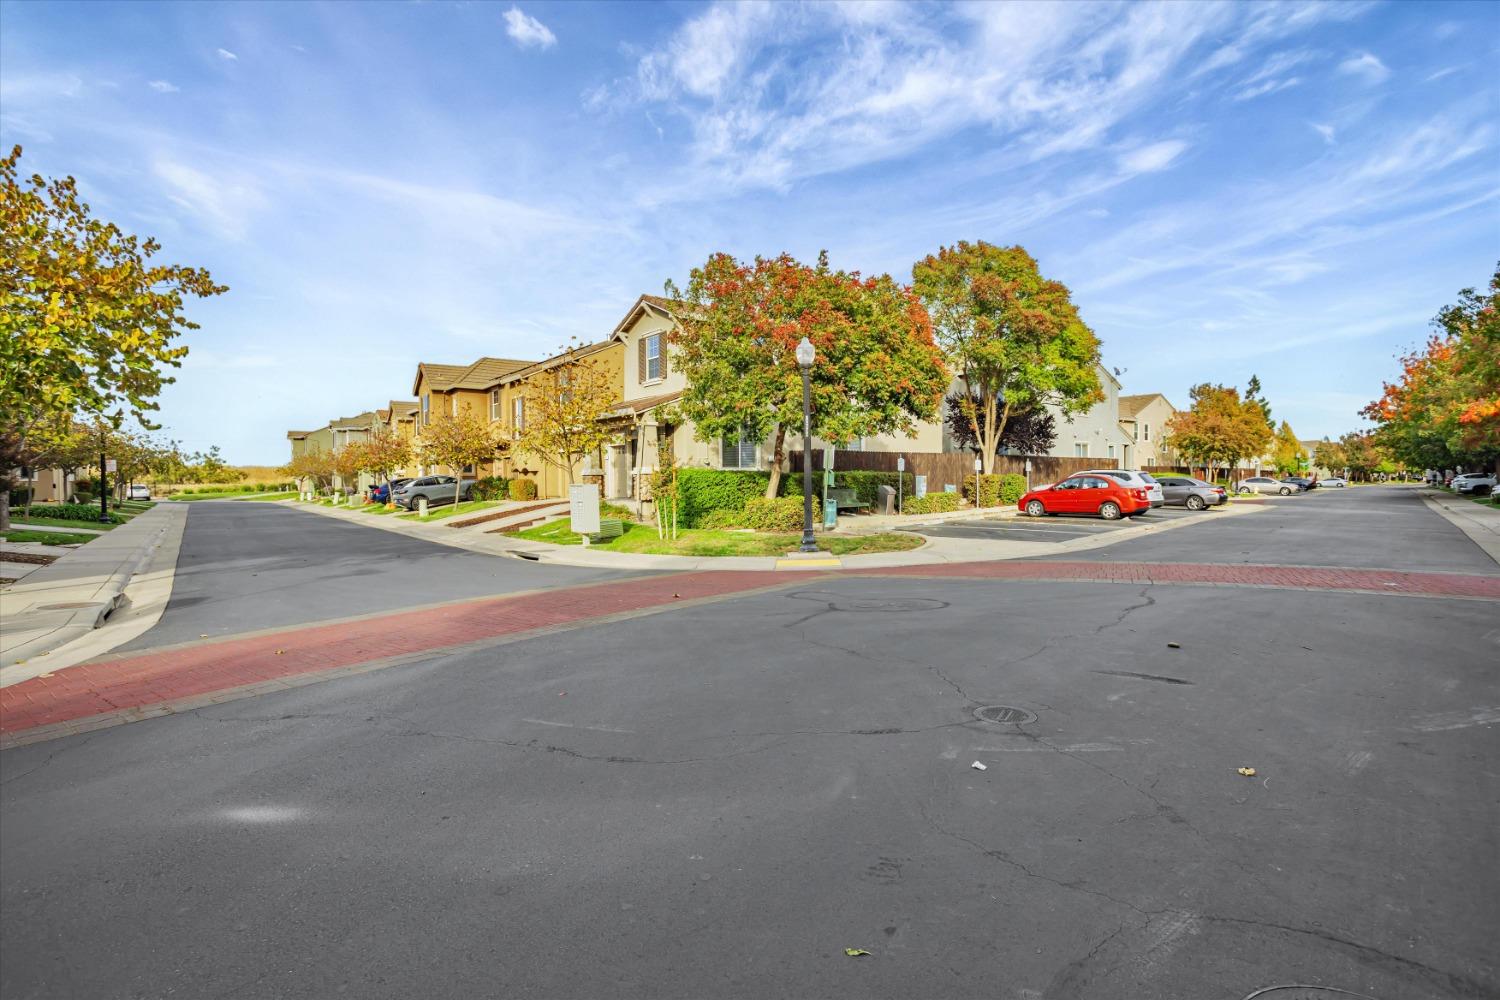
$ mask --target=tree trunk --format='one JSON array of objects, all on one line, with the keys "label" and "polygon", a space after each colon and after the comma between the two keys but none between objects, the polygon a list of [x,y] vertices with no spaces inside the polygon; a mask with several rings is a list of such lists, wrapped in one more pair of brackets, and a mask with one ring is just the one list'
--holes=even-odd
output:
[{"label": "tree trunk", "polygon": [[[785,456],[785,446],[786,426],[778,421],[775,435],[773,453],[770,470],[770,477],[765,497],[773,499],[778,495],[779,485],[781,477],[781,466]],[[810,442],[803,441],[803,463],[811,462]]]}]

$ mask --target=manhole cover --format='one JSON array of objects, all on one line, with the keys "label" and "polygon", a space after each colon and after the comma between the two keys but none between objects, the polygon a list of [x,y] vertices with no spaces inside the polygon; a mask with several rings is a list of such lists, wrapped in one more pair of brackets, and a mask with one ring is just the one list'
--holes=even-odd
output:
[{"label": "manhole cover", "polygon": [[1038,719],[1034,713],[1021,708],[1009,706],[986,706],[976,710],[974,715],[982,721],[1001,724],[1024,724],[1034,722]]},{"label": "manhole cover", "polygon": [[940,609],[948,606],[946,602],[928,599],[915,598],[911,599],[860,599],[835,601],[831,605],[832,610],[848,612],[894,613],[927,611]]},{"label": "manhole cover", "polygon": [[94,607],[98,606],[96,602],[67,602],[36,606],[38,610],[68,610]]}]

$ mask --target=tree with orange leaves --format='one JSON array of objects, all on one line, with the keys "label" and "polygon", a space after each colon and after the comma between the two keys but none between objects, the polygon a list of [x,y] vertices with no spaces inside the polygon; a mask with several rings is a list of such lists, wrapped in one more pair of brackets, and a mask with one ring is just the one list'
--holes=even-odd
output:
[{"label": "tree with orange leaves", "polygon": [[724,437],[773,442],[767,496],[777,495],[788,427],[799,428],[802,417],[801,375],[794,355],[804,336],[813,343],[817,356],[811,371],[813,428],[819,437],[841,445],[861,436],[913,431],[918,421],[934,419],[949,381],[927,312],[914,293],[887,275],[870,278],[830,268],[825,252],[812,267],[785,254],[744,264],[720,252],[692,271],[685,295],[669,284],[668,296],[686,300],[675,314],[680,325],[671,336],[672,363],[687,376],[687,386],[678,406],[703,441]]},{"label": "tree with orange leaves", "polygon": [[1442,309],[1433,321],[1435,331],[1422,349],[1401,357],[1402,372],[1398,382],[1385,384],[1382,397],[1365,407],[1362,414],[1377,424],[1376,441],[1395,458],[1413,465],[1445,469],[1459,465],[1493,467],[1500,458],[1500,266],[1496,267],[1487,294],[1468,288],[1459,293],[1458,302]]}]

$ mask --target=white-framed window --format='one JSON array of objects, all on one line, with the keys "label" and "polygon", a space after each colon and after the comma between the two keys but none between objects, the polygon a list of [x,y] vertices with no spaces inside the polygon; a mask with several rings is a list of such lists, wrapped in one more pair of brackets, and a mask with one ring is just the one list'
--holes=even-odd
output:
[{"label": "white-framed window", "polygon": [[1149,424],[1143,424],[1143,430],[1144,440],[1149,442],[1150,438],[1149,428]]},{"label": "white-framed window", "polygon": [[562,403],[566,403],[571,401],[571,384],[570,371],[566,366],[558,370],[557,377],[557,384],[559,392],[559,398]]},{"label": "white-framed window", "polygon": [[1113,459],[1115,456],[1115,445],[1109,444],[1107,447],[1107,457]]},{"label": "white-framed window", "polygon": [[420,422],[423,426],[430,424],[431,410],[431,403],[430,394],[423,394],[421,398],[421,409]]},{"label": "white-framed window", "polygon": [[501,419],[501,393],[499,389],[494,389],[490,391],[489,402],[489,418],[491,422],[495,422]]},{"label": "white-framed window", "polygon": [[653,381],[662,378],[661,365],[661,339],[660,334],[653,334],[645,337],[646,377],[647,381]]},{"label": "white-framed window", "polygon": [[721,467],[725,469],[752,469],[757,468],[756,450],[757,442],[746,434],[742,426],[738,434],[721,438]]},{"label": "white-framed window", "polygon": [[865,450],[865,439],[862,437],[854,438],[840,447],[842,450],[857,451],[861,451]]},{"label": "white-framed window", "polygon": [[513,399],[512,426],[513,433],[517,436],[524,432],[525,422],[525,400],[523,396],[518,396]]},{"label": "white-framed window", "polygon": [[1075,451],[1074,452],[1075,457],[1088,457],[1088,442],[1077,442],[1074,447]]}]

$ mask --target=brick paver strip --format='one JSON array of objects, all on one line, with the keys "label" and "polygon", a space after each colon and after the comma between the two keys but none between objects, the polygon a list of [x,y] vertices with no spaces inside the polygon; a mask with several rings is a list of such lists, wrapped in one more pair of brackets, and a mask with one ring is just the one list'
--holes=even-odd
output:
[{"label": "brick paver strip", "polygon": [[281,632],[193,644],[178,648],[80,664],[49,677],[38,677],[0,689],[0,737],[50,724],[176,700],[255,683],[447,647],[626,612],[789,583],[786,576],[753,571],[707,571],[628,580],[476,601],[355,621],[300,627]]},{"label": "brick paver strip", "polygon": [[[469,602],[369,618],[205,642],[80,665],[0,689],[0,738],[39,727],[148,707],[188,702],[209,694],[458,646],[462,644],[673,604],[792,584],[807,577],[751,571],[705,571],[641,578]],[[1364,592],[1392,595],[1500,599],[1500,576],[1256,565],[1112,563],[1054,561],[930,564],[851,572],[859,576],[976,578],[1000,580],[1239,586]]]}]

